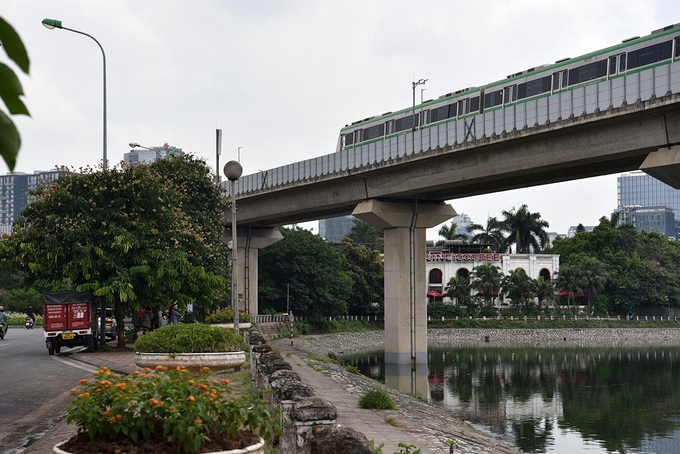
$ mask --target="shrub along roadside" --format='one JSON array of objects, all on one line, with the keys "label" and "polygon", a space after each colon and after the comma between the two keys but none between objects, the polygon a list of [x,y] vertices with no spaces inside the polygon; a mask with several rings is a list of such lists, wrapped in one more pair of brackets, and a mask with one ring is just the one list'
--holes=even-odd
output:
[{"label": "shrub along roadside", "polygon": [[167,325],[138,337],[134,345],[135,352],[154,353],[207,353],[237,351],[246,351],[245,339],[240,335],[236,335],[233,330],[202,324],[178,324],[176,325]]}]

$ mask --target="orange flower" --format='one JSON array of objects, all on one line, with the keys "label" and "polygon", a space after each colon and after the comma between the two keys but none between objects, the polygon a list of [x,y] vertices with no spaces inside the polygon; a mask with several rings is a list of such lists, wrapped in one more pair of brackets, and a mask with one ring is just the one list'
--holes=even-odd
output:
[{"label": "orange flower", "polygon": [[160,402],[156,399],[154,398],[150,398],[149,400],[150,404],[156,406],[157,404],[158,406]]},{"label": "orange flower", "polygon": [[200,419],[195,419],[194,422],[196,424],[201,424],[204,422]]},{"label": "orange flower", "polygon": [[89,397],[90,395],[90,393],[86,392],[82,393],[78,396],[79,399],[83,399]]},{"label": "orange flower", "polygon": [[79,384],[85,384],[89,383],[89,380],[87,379],[83,379],[79,381]]},{"label": "orange flower", "polygon": [[100,384],[104,386],[109,386],[113,383],[111,381],[107,380],[104,380],[100,381]]},{"label": "orange flower", "polygon": [[158,365],[155,368],[155,370],[161,371],[165,371],[169,369],[166,366]]},{"label": "orange flower", "polygon": [[191,395],[189,396],[188,396],[187,400],[191,402],[195,402],[195,397]]}]

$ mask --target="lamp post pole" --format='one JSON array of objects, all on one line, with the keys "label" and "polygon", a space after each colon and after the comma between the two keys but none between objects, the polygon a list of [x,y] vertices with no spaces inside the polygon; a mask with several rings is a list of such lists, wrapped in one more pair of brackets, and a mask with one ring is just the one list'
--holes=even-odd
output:
[{"label": "lamp post pole", "polygon": [[237,261],[238,257],[237,236],[236,213],[236,182],[241,175],[243,170],[241,164],[237,161],[232,160],[226,163],[223,170],[225,175],[230,183],[231,211],[232,247],[231,291],[232,305],[232,309],[234,313],[234,329],[236,334],[239,334],[238,279],[238,270]]},{"label": "lamp post pole", "polygon": [[56,28],[69,31],[89,37],[98,45],[102,53],[103,61],[103,152],[102,167],[105,172],[107,169],[107,106],[106,73],[106,56],[103,48],[99,41],[89,34],[73,29],[63,27],[62,22],[58,20],[46,18],[42,20],[42,25],[51,30]]},{"label": "lamp post pole", "polygon": [[[46,18],[42,20],[42,25],[51,30],[57,28],[69,31],[86,36],[93,40],[99,47],[102,53],[103,61],[103,142],[102,165],[103,172],[107,170],[107,103],[106,80],[106,58],[104,50],[99,41],[92,36],[84,32],[64,27],[61,21],[53,19]],[[105,322],[106,302],[102,297],[100,304],[100,346],[106,346]]]},{"label": "lamp post pole", "polygon": [[412,82],[413,98],[412,122],[412,153],[415,153],[415,134],[417,127],[416,127],[415,104],[416,96],[415,98],[416,87],[419,85],[423,85],[430,79],[420,79],[417,81]]}]

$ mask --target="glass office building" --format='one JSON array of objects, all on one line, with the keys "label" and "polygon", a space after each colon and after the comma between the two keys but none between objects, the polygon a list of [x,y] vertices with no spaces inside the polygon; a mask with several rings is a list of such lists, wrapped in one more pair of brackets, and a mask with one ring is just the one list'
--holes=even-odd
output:
[{"label": "glass office building", "polygon": [[[678,229],[680,222],[680,191],[640,171],[623,174],[617,178],[617,210],[621,212],[621,221],[633,224],[640,230],[649,231],[656,231],[678,240]],[[673,218],[668,209],[672,210]]]},{"label": "glass office building", "polygon": [[32,174],[28,174],[19,172],[15,172],[0,176],[0,233],[10,234],[12,230],[12,226],[15,220],[19,219],[21,212],[29,202],[30,198],[30,191],[37,190],[40,184],[49,184],[60,177],[60,172],[56,170],[49,171],[37,171]]}]

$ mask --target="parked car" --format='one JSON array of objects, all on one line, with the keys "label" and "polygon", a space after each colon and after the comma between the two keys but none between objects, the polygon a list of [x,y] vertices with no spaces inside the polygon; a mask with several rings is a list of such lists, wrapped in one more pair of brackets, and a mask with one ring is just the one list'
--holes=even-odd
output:
[{"label": "parked car", "polygon": [[[115,340],[117,336],[117,323],[115,319],[114,313],[112,308],[105,308],[105,336],[112,340]],[[101,318],[98,318],[97,327],[101,327]]]}]

